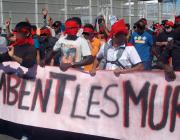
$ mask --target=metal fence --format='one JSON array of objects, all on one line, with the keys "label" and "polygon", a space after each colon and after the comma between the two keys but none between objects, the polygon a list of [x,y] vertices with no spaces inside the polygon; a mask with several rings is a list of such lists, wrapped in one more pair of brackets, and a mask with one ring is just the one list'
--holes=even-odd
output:
[{"label": "metal fence", "polygon": [[101,14],[105,16],[106,20],[108,20],[109,15],[115,15],[119,18],[125,18],[126,22],[130,23],[131,25],[140,18],[143,17],[147,18],[150,21],[159,21],[163,19],[172,19],[175,14],[175,5],[173,2],[158,4],[157,2],[155,3],[156,0],[152,2],[146,2],[135,0],[30,0],[0,0],[0,24],[3,25],[6,18],[10,17],[12,21],[12,27],[18,22],[23,20],[27,17],[30,19],[31,23],[41,26],[42,24],[42,16],[41,12],[44,7],[48,8],[50,16],[55,20],[59,20],[64,21],[68,18],[74,16],[80,16],[84,24],[88,22],[93,23],[96,17]]}]

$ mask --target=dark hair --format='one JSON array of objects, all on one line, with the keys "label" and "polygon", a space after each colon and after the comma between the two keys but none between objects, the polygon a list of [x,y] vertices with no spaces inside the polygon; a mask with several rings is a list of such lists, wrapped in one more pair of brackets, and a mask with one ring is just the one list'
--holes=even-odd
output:
[{"label": "dark hair", "polygon": [[77,17],[72,17],[71,20],[73,20],[77,22],[80,27],[82,26],[82,23],[81,18]]},{"label": "dark hair", "polygon": [[37,30],[37,26],[36,25],[32,25],[31,27],[33,31],[36,31]]},{"label": "dark hair", "polygon": [[145,18],[141,18],[140,21],[146,21],[147,23],[147,19]]},{"label": "dark hair", "polygon": [[94,29],[93,25],[88,23],[89,24],[85,24],[84,27],[90,28],[94,30]]},{"label": "dark hair", "polygon": [[14,31],[23,33],[25,36],[29,36],[31,33],[31,29],[32,27],[30,23],[26,22],[18,22],[20,23],[16,24]]},{"label": "dark hair", "polygon": [[72,20],[72,18],[68,18],[65,22],[65,23]]},{"label": "dark hair", "polygon": [[138,28],[137,27],[137,23],[138,22],[134,23],[133,28],[134,29]]},{"label": "dark hair", "polygon": [[98,24],[101,24],[104,20],[104,19],[103,15],[100,15],[97,19]]},{"label": "dark hair", "polygon": [[168,20],[162,20],[161,24],[164,26],[165,26],[165,25]]},{"label": "dark hair", "polygon": [[62,25],[61,21],[55,21],[52,26],[53,27],[60,27]]},{"label": "dark hair", "polygon": [[144,22],[141,20],[139,20],[139,21],[135,23],[135,26],[138,28],[136,29],[145,30],[145,26],[146,26]]}]

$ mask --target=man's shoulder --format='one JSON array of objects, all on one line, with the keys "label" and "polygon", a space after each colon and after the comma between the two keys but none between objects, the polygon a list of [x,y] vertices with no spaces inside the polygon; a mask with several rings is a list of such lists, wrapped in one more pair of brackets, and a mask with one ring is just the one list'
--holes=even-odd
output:
[{"label": "man's shoulder", "polygon": [[145,31],[143,35],[144,35],[148,37],[152,37],[152,33],[151,35],[148,31]]},{"label": "man's shoulder", "polygon": [[125,51],[130,52],[134,51],[135,49],[134,45],[130,44],[132,43],[127,43],[125,47]]}]

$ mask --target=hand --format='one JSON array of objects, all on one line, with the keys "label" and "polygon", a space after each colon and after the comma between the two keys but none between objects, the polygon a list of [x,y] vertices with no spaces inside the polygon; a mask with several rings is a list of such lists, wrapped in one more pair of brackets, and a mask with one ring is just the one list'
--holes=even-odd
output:
[{"label": "hand", "polygon": [[9,41],[14,42],[16,41],[16,35],[12,35],[14,36],[9,37]]},{"label": "hand", "polygon": [[45,67],[45,60],[41,60],[40,62],[40,66],[43,67]]},{"label": "hand", "polygon": [[63,56],[61,60],[61,63],[70,63],[67,57],[65,56]]},{"label": "hand", "polygon": [[7,18],[5,22],[6,28],[9,28],[11,23],[11,18]]},{"label": "hand", "polygon": [[14,55],[14,47],[10,47],[8,50],[8,53],[10,57],[13,57]]},{"label": "hand", "polygon": [[60,69],[63,71],[67,71],[71,66],[72,68],[72,64],[68,63],[61,63],[60,65]]},{"label": "hand", "polygon": [[168,81],[174,81],[176,79],[176,75],[172,67],[168,66],[165,66],[164,71],[165,69],[164,73],[165,71],[165,79]]},{"label": "hand", "polygon": [[63,56],[61,60],[62,63],[68,63],[72,64],[74,61],[73,62],[74,58],[71,56],[67,56],[69,57]]},{"label": "hand", "polygon": [[94,68],[91,72],[90,70],[90,74],[91,76],[95,76],[96,74],[96,70]]},{"label": "hand", "polygon": [[74,61],[72,60],[74,59],[73,56],[70,55],[67,59],[67,63],[71,63],[71,65]]},{"label": "hand", "polygon": [[106,29],[106,24],[104,20],[103,20],[101,24],[104,29]]},{"label": "hand", "polygon": [[50,17],[48,17],[48,26],[52,27],[53,23],[53,19]]},{"label": "hand", "polygon": [[119,77],[122,72],[123,69],[118,68],[114,70],[114,72],[115,76]]},{"label": "hand", "polygon": [[168,44],[168,42],[162,42],[163,47],[164,46],[167,46]]},{"label": "hand", "polygon": [[170,41],[168,41],[168,46],[169,46],[173,45],[174,41],[172,40]]},{"label": "hand", "polygon": [[30,23],[30,20],[27,16],[25,19],[26,22]]},{"label": "hand", "polygon": [[47,16],[48,15],[48,11],[47,8],[43,8],[42,11],[43,16]]}]

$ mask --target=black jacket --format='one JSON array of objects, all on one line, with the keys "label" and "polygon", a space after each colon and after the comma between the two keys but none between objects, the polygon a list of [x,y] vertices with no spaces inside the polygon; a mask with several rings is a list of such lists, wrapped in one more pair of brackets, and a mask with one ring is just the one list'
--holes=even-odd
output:
[{"label": "black jacket", "polygon": [[[31,46],[27,44],[26,44],[19,46],[15,46],[14,49],[14,54],[18,57],[22,58],[22,60],[23,60],[21,65],[27,68],[30,68],[34,66],[35,63],[36,65],[36,48],[35,50],[34,46]],[[7,53],[1,54],[0,55],[0,63],[9,61],[13,61],[11,57],[9,56],[8,51]]]},{"label": "black jacket", "polygon": [[168,60],[171,56],[172,58],[172,62],[174,70],[179,71],[180,71],[180,41],[175,41],[173,45],[172,46],[168,46],[163,53],[160,58],[160,59],[163,63],[168,64]]}]

